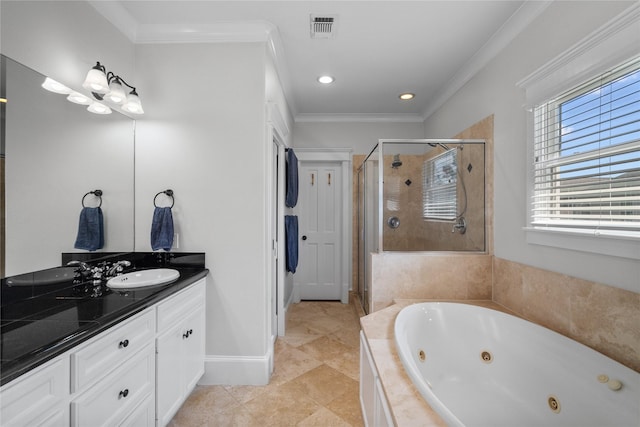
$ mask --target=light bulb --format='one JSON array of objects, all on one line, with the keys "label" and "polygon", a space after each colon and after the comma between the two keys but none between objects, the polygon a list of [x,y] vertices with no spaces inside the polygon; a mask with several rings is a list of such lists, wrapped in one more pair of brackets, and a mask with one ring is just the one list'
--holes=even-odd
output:
[{"label": "light bulb", "polygon": [[335,79],[331,76],[325,75],[324,76],[320,76],[317,81],[323,84],[329,84],[333,82],[334,82]]},{"label": "light bulb", "polygon": [[107,78],[101,66],[97,65],[89,71],[83,84],[83,87],[88,90],[100,94],[105,94],[109,92],[109,87],[108,83]]},{"label": "light bulb", "polygon": [[145,114],[142,107],[141,102],[135,90],[130,93],[127,97],[126,103],[123,105],[122,109],[130,113],[135,114]]},{"label": "light bulb", "polygon": [[78,92],[73,91],[67,98],[70,102],[82,105],[90,105],[93,101],[89,98],[82,94]]},{"label": "light bulb", "polygon": [[44,81],[41,86],[45,89],[52,92],[60,94],[68,94],[72,92],[72,90],[66,86],[48,77]]},{"label": "light bulb", "polygon": [[107,106],[103,104],[97,102],[93,102],[87,109],[89,111],[96,114],[111,114],[111,109]]},{"label": "light bulb", "polygon": [[109,93],[103,98],[106,100],[119,105],[124,103],[126,99],[126,95],[120,82],[118,78],[114,78],[109,85]]}]

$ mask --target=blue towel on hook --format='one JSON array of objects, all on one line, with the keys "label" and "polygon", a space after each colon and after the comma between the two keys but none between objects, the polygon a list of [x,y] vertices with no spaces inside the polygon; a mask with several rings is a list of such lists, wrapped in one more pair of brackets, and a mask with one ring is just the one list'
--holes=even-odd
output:
[{"label": "blue towel on hook", "polygon": [[287,149],[286,176],[286,197],[285,202],[286,206],[292,208],[296,206],[298,198],[298,160],[292,148]]},{"label": "blue towel on hook", "polygon": [[103,215],[100,207],[84,207],[80,214],[77,237],[74,246],[77,249],[81,249],[90,251],[94,251],[100,249],[104,246],[104,226]]},{"label": "blue towel on hook", "polygon": [[151,246],[153,251],[163,249],[169,252],[173,244],[174,228],[171,207],[156,207],[153,216],[151,230]]},{"label": "blue towel on hook", "polygon": [[285,230],[286,252],[286,268],[288,272],[295,273],[298,265],[298,220],[297,216],[287,215],[285,217]]}]

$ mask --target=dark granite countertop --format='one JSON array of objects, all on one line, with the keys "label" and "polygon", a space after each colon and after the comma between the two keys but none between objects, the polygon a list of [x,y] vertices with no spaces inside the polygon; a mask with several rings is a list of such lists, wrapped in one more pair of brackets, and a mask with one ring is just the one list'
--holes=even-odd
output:
[{"label": "dark granite countertop", "polygon": [[[0,317],[1,324],[0,359],[0,386],[10,381],[167,297],[189,286],[207,275],[203,253],[120,253],[104,255],[98,258],[96,254],[80,259],[92,265],[104,261],[127,260],[133,263],[125,272],[152,268],[174,268],[180,272],[180,277],[171,283],[132,290],[114,290],[106,287],[106,280],[99,284],[80,280],[69,274],[69,266],[2,279]],[[63,254],[63,266],[69,259],[79,259],[78,254]]]}]

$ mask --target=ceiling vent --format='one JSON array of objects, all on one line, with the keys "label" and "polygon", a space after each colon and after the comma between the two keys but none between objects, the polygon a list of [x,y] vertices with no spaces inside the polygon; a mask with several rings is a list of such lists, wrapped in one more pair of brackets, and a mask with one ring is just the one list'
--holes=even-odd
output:
[{"label": "ceiling vent", "polygon": [[324,16],[310,15],[310,30],[311,38],[316,39],[327,39],[332,38],[335,36],[337,21],[337,15],[322,15]]}]

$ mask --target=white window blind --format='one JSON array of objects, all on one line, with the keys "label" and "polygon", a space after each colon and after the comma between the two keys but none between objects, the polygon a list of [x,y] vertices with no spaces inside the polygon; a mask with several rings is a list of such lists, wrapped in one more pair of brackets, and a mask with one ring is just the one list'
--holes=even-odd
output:
[{"label": "white window blind", "polygon": [[600,230],[612,230],[621,235],[640,236],[640,58],[636,58],[534,109],[534,185],[532,199],[532,226],[559,229]]},{"label": "white window blind", "polygon": [[457,149],[453,148],[433,158],[426,160],[423,165],[422,178],[423,176],[423,218],[437,220],[455,220],[457,217]]}]

